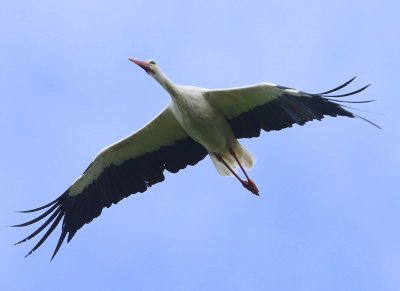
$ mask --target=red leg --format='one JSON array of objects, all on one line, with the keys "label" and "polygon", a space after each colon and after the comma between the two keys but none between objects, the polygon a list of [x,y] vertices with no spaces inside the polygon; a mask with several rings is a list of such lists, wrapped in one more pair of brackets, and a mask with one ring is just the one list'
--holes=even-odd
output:
[{"label": "red leg", "polygon": [[237,174],[226,162],[222,157],[221,155],[217,154],[215,154],[215,155],[219,161],[221,161],[228,169],[242,184],[244,182]]},{"label": "red leg", "polygon": [[242,181],[243,186],[251,192],[256,195],[259,195],[259,191],[256,185],[253,180],[250,179],[247,173],[241,164],[234,151],[231,148],[229,149],[231,154],[235,159],[245,176],[247,180],[248,181]]},{"label": "red leg", "polygon": [[251,192],[256,195],[259,196],[259,191],[258,189],[252,180],[250,179],[249,178],[241,165],[238,161],[235,156],[234,156],[236,160],[239,164],[241,168],[244,172],[246,176],[247,180],[247,181],[242,180],[238,175],[226,162],[222,157],[221,155],[217,154],[215,154],[215,155],[219,161],[221,161],[228,169],[241,183],[243,187],[244,187]]}]

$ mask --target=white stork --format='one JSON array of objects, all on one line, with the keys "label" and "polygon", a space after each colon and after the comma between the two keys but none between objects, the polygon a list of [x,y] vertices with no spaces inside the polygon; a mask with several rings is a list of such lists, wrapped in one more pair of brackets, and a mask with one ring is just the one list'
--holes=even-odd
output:
[{"label": "white stork", "polygon": [[[348,85],[354,78],[334,89],[318,94],[310,94],[291,88],[265,83],[242,87],[223,89],[208,89],[190,86],[180,86],[173,83],[161,70],[154,60],[140,61],[130,58],[129,60],[141,67],[165,89],[171,97],[171,103],[148,124],[133,134],[103,149],[84,172],[63,194],[53,201],[39,208],[20,212],[29,213],[47,209],[40,216],[23,224],[13,225],[17,227],[28,226],[46,218],[45,222],[33,233],[16,244],[32,239],[50,225],[48,229],[26,257],[40,247],[62,220],[62,226],[60,236],[51,259],[56,255],[65,239],[69,242],[78,230],[101,214],[102,209],[118,202],[132,194],[145,192],[149,187],[164,180],[164,170],[175,173],[189,165],[194,165],[209,155],[220,175],[234,175],[245,188],[257,196],[259,191],[256,185],[249,177],[246,171],[252,167],[254,158],[236,139],[258,137],[262,128],[266,131],[280,130],[296,124],[302,125],[311,120],[321,120],[325,115],[334,116],[358,117],[371,122],[347,110],[336,102],[353,102],[331,99],[356,94],[366,89],[368,85],[350,93],[337,95],[327,95]],[[238,167],[244,174],[244,179],[240,178],[236,171]],[[355,102],[361,103],[374,100]]]}]

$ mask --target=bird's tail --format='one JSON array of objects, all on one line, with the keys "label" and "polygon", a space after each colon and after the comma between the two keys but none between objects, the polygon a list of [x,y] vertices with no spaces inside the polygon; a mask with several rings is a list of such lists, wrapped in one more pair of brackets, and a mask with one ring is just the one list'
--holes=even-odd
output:
[{"label": "bird's tail", "polygon": [[[239,142],[235,140],[235,141],[231,146],[231,148],[235,154],[241,164],[245,170],[250,170],[253,166],[255,162],[255,157],[243,146]],[[209,154],[212,160],[215,167],[220,175],[225,176],[232,176],[232,173],[228,169],[214,154]],[[228,148],[225,152],[220,153],[221,156],[228,165],[235,171],[239,166],[236,161],[234,157],[233,157],[230,152]]]}]

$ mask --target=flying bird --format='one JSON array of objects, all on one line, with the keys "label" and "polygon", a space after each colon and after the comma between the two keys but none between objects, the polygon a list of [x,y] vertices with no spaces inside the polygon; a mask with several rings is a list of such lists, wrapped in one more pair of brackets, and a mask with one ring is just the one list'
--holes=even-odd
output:
[{"label": "flying bird", "polygon": [[347,106],[339,102],[358,103],[370,102],[375,100],[359,101],[344,101],[337,98],[353,95],[366,89],[369,85],[345,94],[331,95],[352,82],[356,77],[333,89],[319,94],[311,94],[291,88],[268,83],[261,83],[249,86],[221,89],[208,89],[197,87],[176,85],[165,75],[154,60],[144,61],[128,58],[140,67],[160,84],[171,95],[171,102],[163,111],[145,126],[129,136],[103,149],[83,173],[63,194],[53,201],[41,207],[21,212],[30,213],[44,210],[41,215],[25,223],[13,227],[22,227],[41,222],[37,230],[16,244],[28,241],[48,227],[44,234],[26,256],[37,250],[62,221],[61,233],[51,259],[55,256],[66,238],[68,243],[78,230],[100,215],[103,208],[108,207],[135,193],[144,192],[153,185],[164,180],[164,170],[175,173],[189,165],[193,166],[209,155],[218,173],[223,176],[234,176],[242,186],[253,194],[259,195],[259,189],[247,173],[254,163],[254,156],[239,143],[238,139],[258,137],[261,131],[275,131],[290,127],[294,124],[303,125],[310,120],[320,120],[326,116],[358,117],[378,127],[368,120],[347,110]]}]

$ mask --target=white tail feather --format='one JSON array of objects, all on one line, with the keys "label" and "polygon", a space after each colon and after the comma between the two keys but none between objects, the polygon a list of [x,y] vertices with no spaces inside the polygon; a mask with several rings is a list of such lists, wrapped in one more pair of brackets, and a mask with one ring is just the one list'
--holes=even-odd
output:
[{"label": "white tail feather", "polygon": [[244,147],[238,142],[236,142],[233,147],[233,151],[234,151],[241,164],[244,168],[244,169],[249,170],[252,168],[255,162],[255,157]]},{"label": "white tail feather", "polygon": [[[244,169],[250,170],[254,164],[255,160],[254,156],[248,151],[237,141],[232,145],[232,150],[233,150]],[[220,161],[218,159],[214,154],[210,154],[211,159],[215,167],[220,175],[225,176],[231,176],[233,175],[225,165]],[[238,165],[234,157],[230,153],[228,148],[226,151],[220,154],[224,160],[232,169],[236,171]]]},{"label": "white tail feather", "polygon": [[218,160],[218,159],[214,154],[210,154],[211,159],[216,169],[221,176],[231,176],[232,174],[224,164]]}]

